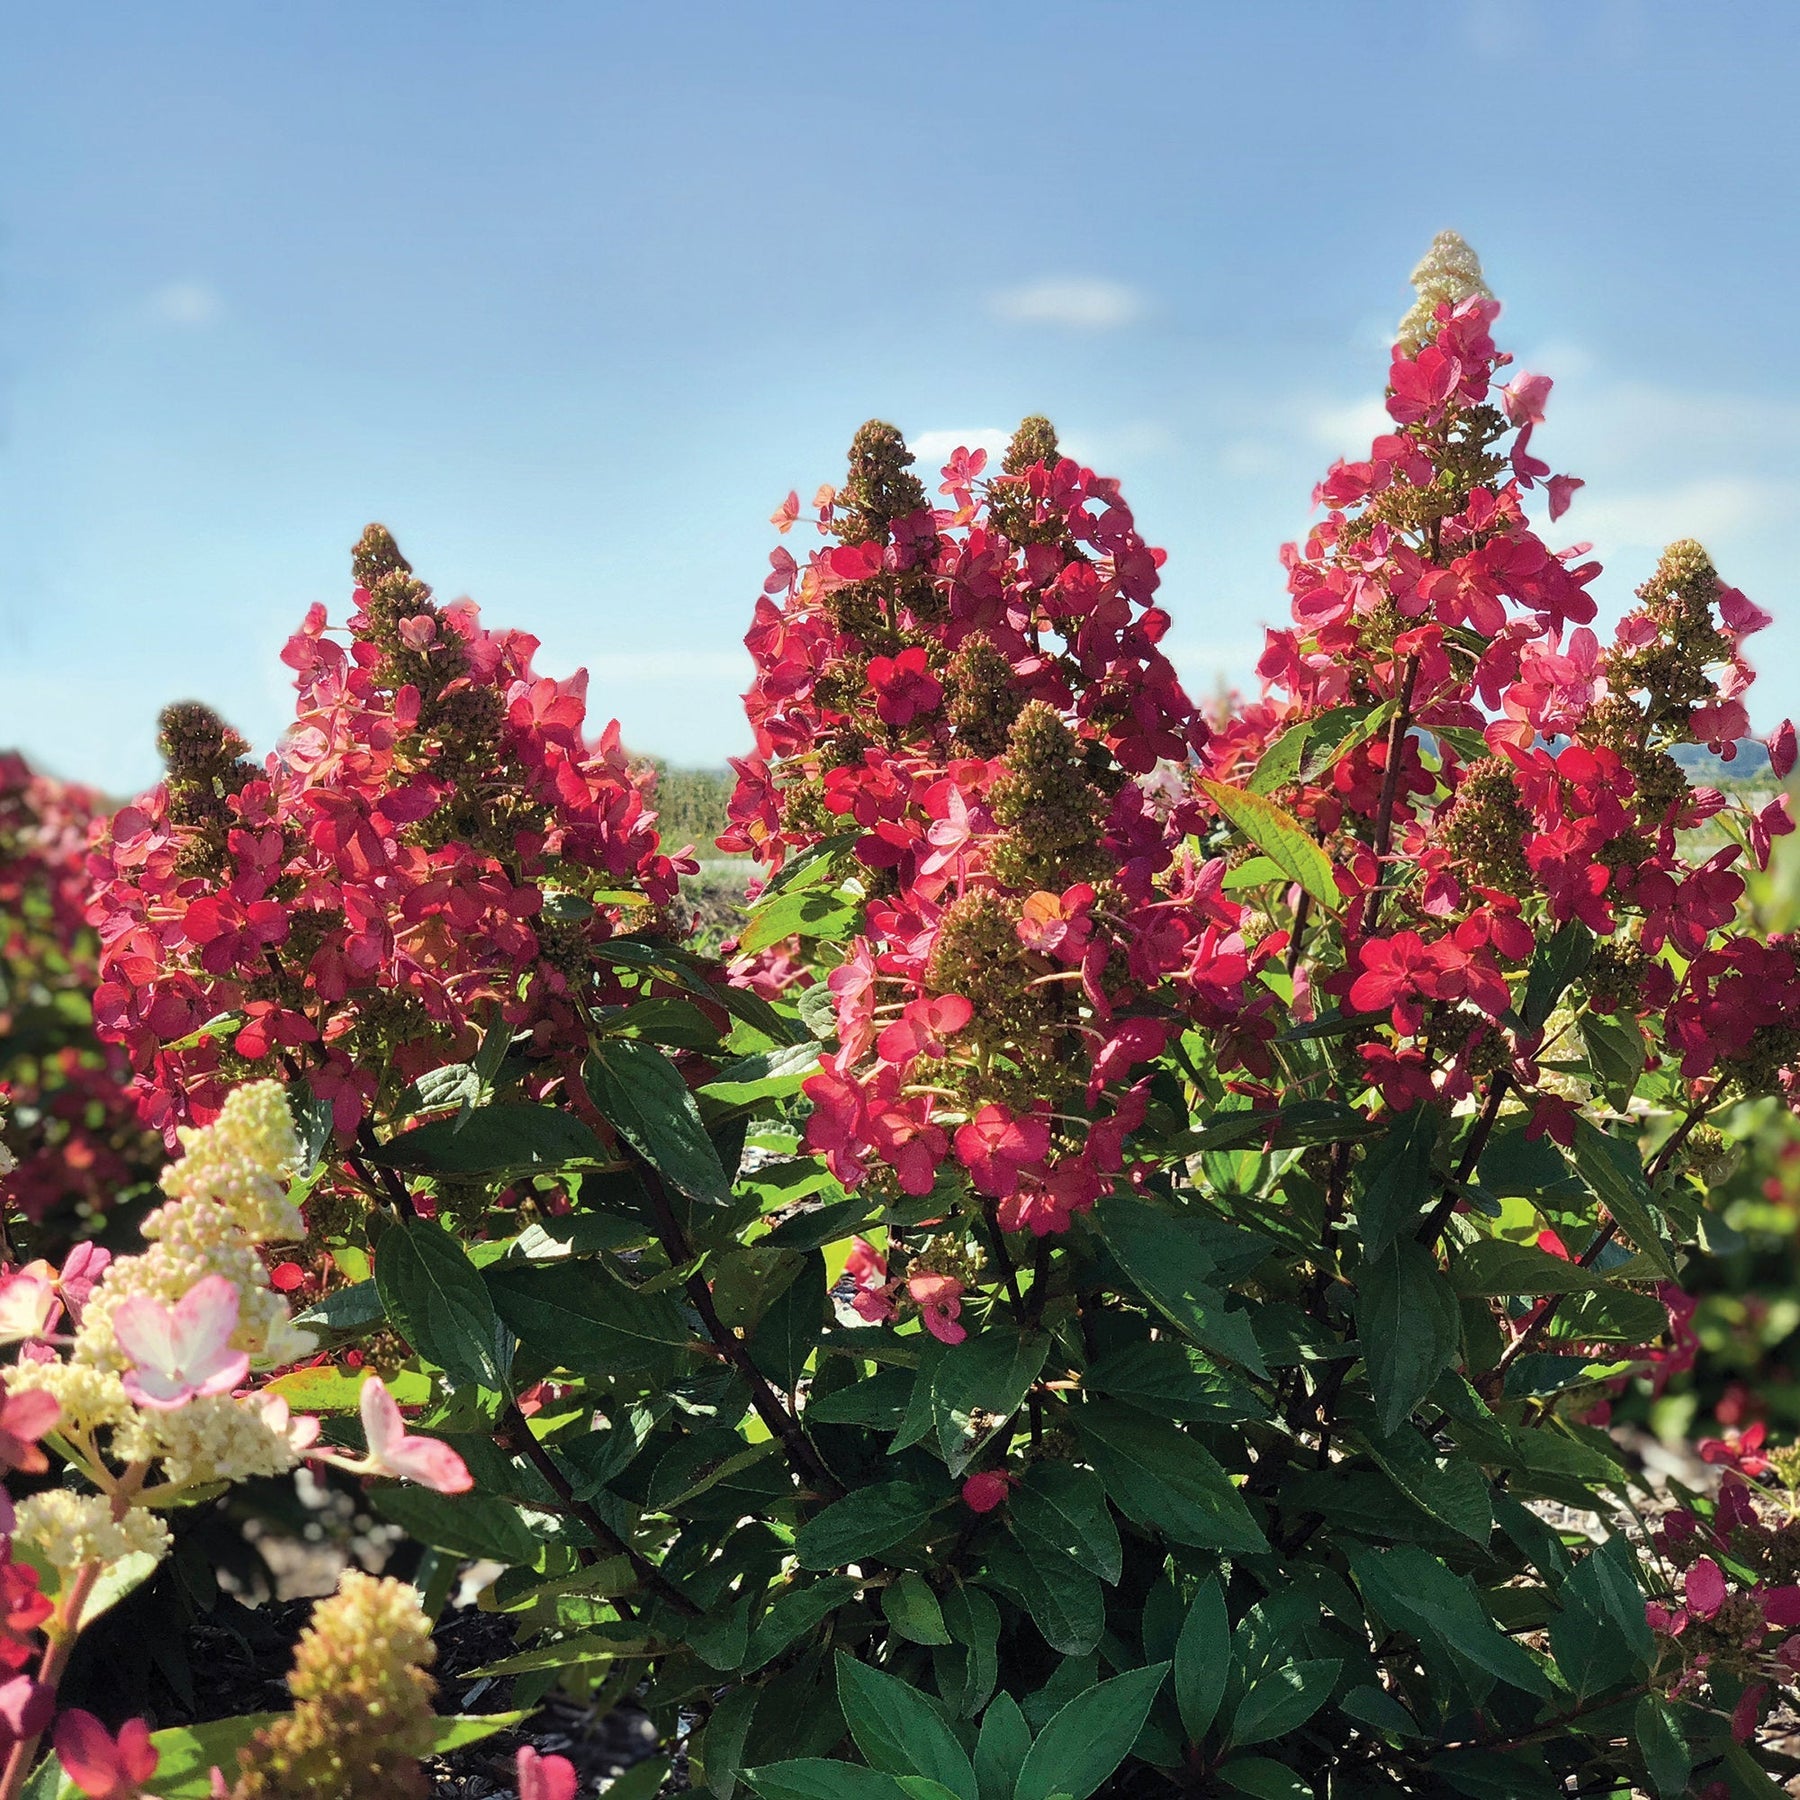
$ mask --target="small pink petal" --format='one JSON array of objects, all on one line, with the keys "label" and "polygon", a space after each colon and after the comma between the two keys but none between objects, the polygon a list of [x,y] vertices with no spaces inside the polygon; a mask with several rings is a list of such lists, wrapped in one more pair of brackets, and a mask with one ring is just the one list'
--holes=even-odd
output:
[{"label": "small pink petal", "polygon": [[577,1789],[577,1775],[573,1764],[566,1758],[555,1755],[544,1756],[528,1744],[518,1751],[517,1772],[520,1800],[575,1800]]},{"label": "small pink petal", "polygon": [[1718,1565],[1709,1557],[1701,1557],[1689,1571],[1685,1583],[1685,1595],[1688,1607],[1699,1618],[1708,1619],[1715,1615],[1724,1602],[1726,1591],[1725,1579]]}]

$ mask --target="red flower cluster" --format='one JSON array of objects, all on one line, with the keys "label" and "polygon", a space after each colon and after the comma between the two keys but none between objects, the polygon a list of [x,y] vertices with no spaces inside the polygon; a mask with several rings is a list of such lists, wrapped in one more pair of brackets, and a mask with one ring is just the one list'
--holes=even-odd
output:
[{"label": "red flower cluster", "polygon": [[948,508],[930,507],[897,431],[871,423],[855,439],[846,488],[821,490],[817,527],[830,540],[803,568],[782,549],[747,641],[758,669],[747,702],[759,754],[741,763],[726,848],[753,850],[773,869],[793,850],[823,847],[822,879],[855,879],[866,898],[863,933],[829,976],[839,1046],[805,1090],[814,1103],[807,1139],[848,1187],[874,1175],[909,1196],[928,1194],[949,1164],[1006,1230],[1061,1231],[1120,1175],[1146,1096],[1132,1081],[1183,1022],[1165,987],[1201,1016],[1235,1017],[1254,961],[1238,932],[1242,909],[1222,891],[1223,863],[1202,864],[1180,848],[1202,815],[1183,774],[1206,732],[1158,645],[1169,619],[1152,601],[1163,554],[1144,545],[1116,485],[1060,455],[1047,422],[1028,419],[991,480],[983,452],[959,451],[942,473]]},{"label": "red flower cluster", "polygon": [[[1437,305],[1429,328],[1396,346],[1389,375],[1390,430],[1361,462],[1335,464],[1316,494],[1328,510],[1302,548],[1287,547],[1293,625],[1267,634],[1264,699],[1219,722],[1209,756],[1215,776],[1240,782],[1274,745],[1301,749],[1270,793],[1323,843],[1343,894],[1347,966],[1316,981],[1351,1013],[1372,1016],[1361,1050],[1364,1073],[1396,1110],[1430,1097],[1453,1102],[1496,1071],[1522,1094],[1539,1087],[1543,1021],[1518,1030],[1509,986],[1550,930],[1576,922],[1601,940],[1574,997],[1639,1021],[1691,1078],[1719,1069],[1757,1092],[1780,1085],[1800,1054],[1800,958],[1792,941],[1733,936],[1744,856],[1766,865],[1771,839],[1793,829],[1784,794],[1754,805],[1693,784],[1675,750],[1701,744],[1730,756],[1749,727],[1741,696],[1752,678],[1740,646],[1768,617],[1719,579],[1697,544],[1673,545],[1604,650],[1592,629],[1594,563],[1583,545],[1552,551],[1526,516],[1540,483],[1554,522],[1580,483],[1552,475],[1530,448],[1551,384],[1535,374],[1495,386],[1509,359],[1492,341],[1498,303],[1476,293]],[[1794,766],[1792,726],[1769,739],[1776,774]],[[1700,857],[1684,834],[1703,824],[1732,840]],[[1297,965],[1295,1008],[1309,1015],[1308,960]]]},{"label": "red flower cluster", "polygon": [[0,1083],[10,1110],[5,1137],[20,1166],[8,1181],[8,1197],[26,1216],[60,1240],[114,1204],[153,1184],[162,1160],[162,1145],[144,1129],[125,1091],[130,1071],[123,1053],[99,1044],[91,1027],[90,997],[98,979],[99,942],[86,920],[88,840],[105,807],[99,794],[31,771],[21,756],[0,752],[0,1046]]},{"label": "red flower cluster", "polygon": [[675,898],[681,863],[662,853],[644,785],[628,764],[613,723],[591,744],[583,738],[585,672],[563,682],[534,673],[535,638],[482,627],[472,602],[438,606],[381,527],[370,527],[354,553],[356,588],[347,648],[329,637],[324,608],[315,606],[284,652],[300,693],[296,721],[265,765],[243,760],[244,743],[201,707],[174,707],[164,718],[165,783],[119,815],[92,859],[103,978],[94,1002],[101,1032],[128,1047],[145,1116],[160,1127],[209,1118],[245,1069],[272,1056],[300,1065],[344,1132],[424,1070],[469,1056],[492,1019],[529,1033],[534,1054],[562,1059],[586,1046],[572,991],[591,977],[592,952],[623,925],[652,920]]},{"label": "red flower cluster", "polygon": [[1765,1491],[1733,1474],[1727,1474],[1710,1520],[1685,1507],[1668,1514],[1653,1537],[1653,1546],[1668,1575],[1671,1592],[1646,1604],[1647,1617],[1659,1643],[1656,1683],[1675,1697],[1712,1684],[1733,1699],[1732,1730],[1739,1741],[1750,1741],[1776,1687],[1791,1687],[1800,1675],[1800,1590],[1791,1579],[1800,1550],[1800,1521],[1757,1506]]}]

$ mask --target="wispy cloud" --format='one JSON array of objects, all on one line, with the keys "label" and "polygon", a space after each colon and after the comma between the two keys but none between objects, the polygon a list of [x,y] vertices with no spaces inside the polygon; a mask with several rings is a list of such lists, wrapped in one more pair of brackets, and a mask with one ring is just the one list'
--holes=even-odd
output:
[{"label": "wispy cloud", "polygon": [[164,324],[186,328],[200,328],[216,323],[225,314],[224,302],[215,288],[198,280],[181,280],[166,284],[153,291],[148,298],[148,309],[152,317]]},{"label": "wispy cloud", "polygon": [[1308,441],[1322,449],[1348,457],[1366,456],[1373,438],[1394,428],[1382,397],[1370,397],[1353,403],[1316,405],[1310,408],[1304,420],[1304,430]]},{"label": "wispy cloud", "polygon": [[1097,277],[1048,278],[996,292],[989,297],[989,310],[1007,323],[1050,326],[1089,331],[1116,330],[1142,319],[1149,307],[1140,291],[1121,282]]},{"label": "wispy cloud", "polygon": [[917,471],[922,479],[940,469],[958,448],[987,450],[991,464],[997,465],[1010,441],[1010,432],[997,426],[957,430],[932,429],[909,437],[908,446],[914,454]]},{"label": "wispy cloud", "polygon": [[1746,477],[1720,477],[1637,491],[1602,492],[1590,502],[1586,493],[1578,494],[1562,529],[1567,534],[1592,541],[1605,552],[1626,547],[1658,549],[1679,538],[1722,539],[1735,532],[1773,522],[1791,505],[1791,492],[1782,483]]}]

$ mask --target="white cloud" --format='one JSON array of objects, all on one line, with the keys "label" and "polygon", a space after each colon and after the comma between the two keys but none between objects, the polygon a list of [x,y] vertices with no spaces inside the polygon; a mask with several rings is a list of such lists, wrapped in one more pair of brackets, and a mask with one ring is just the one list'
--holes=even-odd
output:
[{"label": "white cloud", "polygon": [[1126,463],[1147,460],[1165,455],[1179,448],[1179,439],[1171,427],[1155,421],[1136,421],[1097,430],[1070,432],[1060,440],[1063,452],[1084,465],[1106,473]]},{"label": "white cloud", "polygon": [[1659,549],[1680,538],[1717,539],[1744,528],[1772,522],[1781,517],[1791,501],[1784,484],[1751,478],[1719,477],[1650,490],[1607,492],[1603,487],[1591,502],[1585,490],[1577,494],[1561,526],[1564,534],[1576,539],[1591,539],[1603,555],[1627,547]]},{"label": "white cloud", "polygon": [[998,465],[1010,441],[1011,433],[997,426],[958,430],[933,429],[909,437],[908,446],[915,456],[915,470],[922,480],[941,469],[958,448],[987,450],[991,464]]},{"label": "white cloud", "polygon": [[155,290],[148,298],[149,312],[159,322],[180,327],[197,328],[215,324],[224,314],[224,302],[216,289],[201,281],[182,280],[169,283]]},{"label": "white cloud", "polygon": [[1346,405],[1318,405],[1309,411],[1304,421],[1305,434],[1309,441],[1328,451],[1348,457],[1365,457],[1374,438],[1394,429],[1383,398],[1371,397]]},{"label": "white cloud", "polygon": [[992,314],[1008,323],[1057,326],[1090,331],[1114,330],[1138,321],[1148,309],[1144,296],[1137,290],[1120,282],[1098,277],[1048,278],[991,294],[988,302]]}]

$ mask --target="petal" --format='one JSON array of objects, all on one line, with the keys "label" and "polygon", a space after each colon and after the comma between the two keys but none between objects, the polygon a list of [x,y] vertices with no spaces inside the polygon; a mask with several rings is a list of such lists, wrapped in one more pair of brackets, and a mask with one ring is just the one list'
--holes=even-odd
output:
[{"label": "petal", "polygon": [[391,1449],[384,1461],[387,1472],[414,1481],[437,1492],[450,1494],[468,1491],[473,1485],[473,1480],[462,1457],[449,1445],[428,1436],[409,1436]]},{"label": "petal", "polygon": [[209,1275],[194,1285],[175,1307],[171,1320],[174,1352],[181,1366],[192,1366],[212,1359],[227,1346],[239,1323],[240,1299],[236,1285],[223,1275]]},{"label": "petal", "polygon": [[387,1464],[390,1451],[405,1438],[405,1426],[397,1404],[379,1376],[372,1376],[365,1381],[359,1396],[359,1411],[370,1456],[379,1463]]},{"label": "petal", "polygon": [[140,1294],[129,1296],[114,1309],[111,1322],[114,1336],[120,1348],[140,1370],[156,1370],[168,1376],[178,1367],[173,1324],[169,1310],[149,1296]]}]

